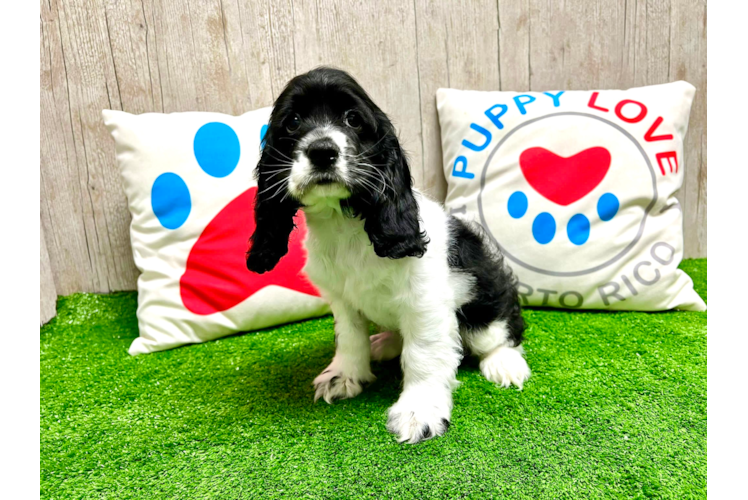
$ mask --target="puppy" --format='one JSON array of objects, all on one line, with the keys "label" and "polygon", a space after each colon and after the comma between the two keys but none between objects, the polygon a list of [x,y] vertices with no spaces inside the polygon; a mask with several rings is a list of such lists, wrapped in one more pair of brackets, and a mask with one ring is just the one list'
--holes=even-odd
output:
[{"label": "puppy", "polygon": [[[247,256],[247,268],[257,274],[271,270],[287,252],[289,236],[294,227],[293,218],[299,208],[304,211],[308,228],[306,273],[330,303],[335,319],[336,351],[331,363],[314,381],[317,398],[327,401],[358,396],[364,384],[375,380],[369,363],[400,357],[404,376],[402,394],[388,412],[387,428],[402,442],[414,443],[445,433],[450,423],[453,389],[457,386],[456,373],[465,347],[480,358],[480,370],[486,378],[507,388],[511,383],[521,388],[530,374],[521,346],[524,328],[515,280],[494,244],[479,229],[445,213],[442,206],[413,189],[407,159],[391,122],[350,75],[337,69],[319,68],[292,79],[275,102],[257,170],[256,226]],[[370,321],[387,331],[369,337]]]}]

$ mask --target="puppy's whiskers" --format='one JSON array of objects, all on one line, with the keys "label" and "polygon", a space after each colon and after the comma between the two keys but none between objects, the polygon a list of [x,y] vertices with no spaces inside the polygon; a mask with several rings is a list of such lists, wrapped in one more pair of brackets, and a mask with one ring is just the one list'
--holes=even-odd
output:
[{"label": "puppy's whiskers", "polygon": [[265,144],[264,149],[265,150],[269,149],[268,154],[272,157],[279,161],[284,161],[270,153],[270,151],[274,151],[286,160],[292,163],[295,159],[291,158],[272,146],[268,145],[270,144]]},{"label": "puppy's whiskers", "polygon": [[394,134],[388,132],[388,133],[382,136],[378,141],[368,148],[357,155],[354,155],[353,158],[357,158],[359,159],[363,157],[367,153],[373,149],[381,142],[386,138]]},{"label": "puppy's whiskers", "polygon": [[382,195],[384,194],[384,187],[378,188],[380,187],[375,186],[370,182],[363,179],[358,179],[357,182],[358,184]]},{"label": "puppy's whiskers", "polygon": [[384,190],[388,188],[394,192],[395,192],[394,188],[388,183],[385,175],[381,171],[377,169],[371,164],[367,163],[357,162],[355,165],[368,168],[358,169],[358,173],[378,182],[379,182],[383,185],[382,190],[382,194],[384,194]]},{"label": "puppy's whiskers", "polygon": [[380,175],[379,177],[374,175],[370,172],[363,170],[356,172],[361,175],[368,180],[372,182],[376,182],[377,183],[382,184],[383,189],[389,187]]},{"label": "puppy's whiskers", "polygon": [[[259,195],[263,194],[276,187],[284,183],[286,183],[290,180],[290,176],[285,178],[264,189],[257,194]],[[267,199],[271,199],[277,195],[280,190],[275,193],[269,198]]]},{"label": "puppy's whiskers", "polygon": [[276,176],[281,173],[291,171],[292,169],[290,166],[289,168],[279,169],[278,170],[266,171],[267,172],[272,174],[268,176],[267,175],[266,179],[270,179]]},{"label": "puppy's whiskers", "polygon": [[[379,192],[383,196],[387,187],[380,179],[366,175],[362,175],[367,173],[363,171],[358,171],[357,174],[363,174],[355,179],[355,180],[359,185],[364,186],[375,192]],[[381,185],[377,186],[374,182],[377,182]]]}]

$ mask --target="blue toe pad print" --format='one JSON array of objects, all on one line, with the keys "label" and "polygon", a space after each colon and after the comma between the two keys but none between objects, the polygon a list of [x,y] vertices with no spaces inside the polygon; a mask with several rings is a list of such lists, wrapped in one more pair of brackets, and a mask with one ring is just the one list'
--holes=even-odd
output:
[{"label": "blue toe pad print", "polygon": [[184,180],[178,175],[174,173],[168,172],[160,175],[153,183],[151,193],[151,202],[153,211],[162,226],[168,229],[178,229],[187,219],[191,210],[191,201],[190,192]]},{"label": "blue toe pad print", "polygon": [[[555,217],[547,212],[542,212],[535,217],[532,224],[532,235],[536,242],[542,245],[550,243],[556,235],[557,226]],[[583,214],[575,214],[569,220],[566,227],[566,232],[569,239],[574,245],[580,246],[588,242],[591,232],[591,223],[589,218]],[[606,222],[614,218],[620,207],[620,203],[617,197],[611,193],[605,193],[597,200],[597,215],[601,221]],[[528,197],[521,191],[514,191],[507,201],[507,210],[510,216],[515,219],[520,219],[527,213],[529,206]]]},{"label": "blue toe pad print", "polygon": [[208,175],[218,178],[225,177],[234,171],[239,161],[240,155],[240,143],[236,132],[228,125],[218,122],[211,122],[202,126],[195,135],[193,144],[195,157],[199,165]]},{"label": "blue toe pad print", "polygon": [[552,215],[546,212],[543,212],[536,216],[533,222],[532,231],[533,236],[538,243],[542,244],[546,244],[553,240],[556,230],[556,222]]},{"label": "blue toe pad print", "polygon": [[601,220],[606,221],[610,221],[616,214],[619,208],[619,201],[617,197],[610,193],[604,193],[598,201],[597,208],[598,214]]},{"label": "blue toe pad print", "polygon": [[570,241],[576,245],[582,245],[588,240],[590,233],[590,223],[587,217],[582,214],[574,214],[567,225],[567,234]]},{"label": "blue toe pad print", "polygon": [[527,197],[522,191],[518,191],[513,193],[510,197],[508,201],[508,211],[511,217],[518,219],[524,216],[527,211],[528,207],[528,202]]}]

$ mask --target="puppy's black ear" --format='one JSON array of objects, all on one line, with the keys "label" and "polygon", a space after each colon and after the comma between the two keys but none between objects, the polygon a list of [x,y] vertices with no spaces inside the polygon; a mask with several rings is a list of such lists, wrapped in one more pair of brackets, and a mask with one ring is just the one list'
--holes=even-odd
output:
[{"label": "puppy's black ear", "polygon": [[278,158],[279,154],[273,145],[271,130],[268,130],[265,139],[265,144],[257,168],[258,188],[255,200],[255,216],[256,228],[250,239],[250,248],[247,254],[246,263],[249,270],[260,274],[272,270],[283,256],[288,252],[288,242],[291,231],[295,228],[294,217],[299,207],[298,202],[290,197],[287,192],[288,187],[287,176],[279,177],[273,175],[277,170]]},{"label": "puppy's black ear", "polygon": [[379,157],[385,160],[384,174],[388,185],[382,192],[368,192],[369,196],[364,196],[355,208],[365,220],[364,227],[378,256],[396,259],[407,257],[422,257],[429,242],[426,233],[420,229],[418,206],[413,193],[411,176],[407,160],[392,130],[392,134]]}]

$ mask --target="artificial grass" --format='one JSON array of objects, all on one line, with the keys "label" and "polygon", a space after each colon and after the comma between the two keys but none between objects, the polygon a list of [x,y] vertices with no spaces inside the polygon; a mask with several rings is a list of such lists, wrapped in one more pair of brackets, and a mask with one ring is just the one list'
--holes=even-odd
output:
[{"label": "artificial grass", "polygon": [[[332,317],[328,317],[144,356],[130,357],[126,349],[137,334],[135,294],[75,295],[59,299],[57,318],[41,329],[41,498],[420,498],[706,498],[706,357],[707,313],[616,313],[527,310],[526,354],[533,374],[523,390],[497,388],[481,376],[475,361],[467,358],[459,372],[451,429],[445,436],[416,445],[398,445],[385,428],[386,410],[397,399],[401,377],[397,361],[375,366],[376,381],[357,398],[329,405],[313,401],[312,379],[329,363],[334,350]],[[706,298],[706,259],[687,261],[681,266],[693,277],[698,291]]]}]

